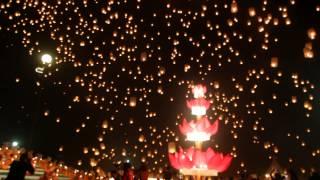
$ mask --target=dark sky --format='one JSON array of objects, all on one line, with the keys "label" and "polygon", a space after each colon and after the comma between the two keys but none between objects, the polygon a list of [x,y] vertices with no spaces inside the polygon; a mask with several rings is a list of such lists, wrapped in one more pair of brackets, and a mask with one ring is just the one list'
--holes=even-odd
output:
[{"label": "dark sky", "polygon": [[[187,94],[190,98],[189,85],[200,83],[208,86],[208,99],[213,100],[212,109],[208,111],[208,116],[213,120],[222,115],[219,132],[206,145],[224,153],[236,153],[237,155],[227,173],[235,173],[246,168],[249,172],[264,172],[270,163],[269,157],[276,157],[282,166],[308,170],[312,167],[320,168],[319,117],[319,42],[320,2],[312,0],[299,0],[293,5],[288,1],[269,1],[265,6],[262,1],[238,3],[238,13],[230,13],[230,1],[143,1],[94,1],[60,4],[56,2],[31,4],[7,2],[7,6],[0,9],[0,79],[0,120],[0,143],[16,140],[23,146],[75,166],[78,160],[82,159],[83,165],[79,168],[89,168],[89,158],[95,158],[102,167],[111,167],[112,163],[129,159],[137,165],[144,157],[151,168],[163,167],[167,162],[167,143],[181,137],[177,143],[183,147],[188,147],[192,144],[184,140],[175,124],[182,121],[176,117],[181,115],[189,120],[193,119],[185,103]],[[40,60],[43,53],[49,53],[55,58],[51,66],[43,65]],[[314,57],[310,59],[304,57],[303,50],[307,43],[311,43]],[[280,63],[277,68],[270,68],[271,57],[278,57]],[[313,27],[318,34],[314,40],[308,38],[307,31]],[[102,142],[107,147],[97,156],[93,155],[92,148],[99,149]],[[137,107],[128,107],[130,97],[136,97]],[[255,8],[256,16],[252,17],[248,15],[248,8]],[[35,72],[36,67],[44,67],[44,73],[40,74]],[[90,147],[90,154],[83,154],[83,147]],[[312,104],[312,111],[304,109],[304,104]],[[108,129],[103,129],[101,125],[107,119]],[[294,96],[299,100],[296,104],[290,102]],[[138,142],[141,135],[145,137],[144,142]],[[268,17],[272,17],[269,23],[264,23]],[[288,19],[292,22],[289,26],[285,24]],[[243,169],[239,166],[242,162],[246,165]],[[266,45],[268,50],[261,49],[262,45]],[[291,75],[298,75],[296,82]],[[213,86],[219,82],[219,89]],[[270,149],[263,148],[270,143]],[[272,24],[278,20],[280,25]],[[236,89],[240,85],[243,91]],[[73,101],[79,97],[80,102]],[[104,139],[99,142],[100,135]],[[259,23],[259,17],[264,20]],[[126,149],[126,156],[122,155]],[[262,26],[265,30],[260,32]]]}]

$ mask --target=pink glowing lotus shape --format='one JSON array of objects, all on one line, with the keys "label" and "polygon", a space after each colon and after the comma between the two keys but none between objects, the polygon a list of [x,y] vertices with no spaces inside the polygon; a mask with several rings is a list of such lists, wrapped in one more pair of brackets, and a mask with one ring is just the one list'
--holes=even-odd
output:
[{"label": "pink glowing lotus shape", "polygon": [[187,104],[188,108],[192,109],[194,107],[205,107],[203,108],[208,109],[210,106],[210,102],[207,100],[203,98],[198,98],[196,99],[192,99],[194,100],[187,101]]},{"label": "pink glowing lotus shape", "polygon": [[229,166],[231,164],[232,158],[230,155],[225,155],[225,156],[221,153],[214,152],[213,148],[209,148],[205,151],[203,151],[193,148],[195,147],[191,147],[185,151],[181,148],[180,147],[179,152],[169,154],[169,159],[172,166],[177,169],[198,169],[211,170],[215,170],[218,172],[222,172],[226,170]]},{"label": "pink glowing lotus shape", "polygon": [[209,137],[216,134],[218,130],[218,128],[219,120],[216,120],[212,125],[209,121],[208,118],[204,117],[199,120],[193,120],[189,122],[188,123],[186,119],[183,119],[182,124],[179,125],[179,128],[182,134],[186,135],[186,136],[191,133],[195,133],[195,132],[207,134]]},{"label": "pink glowing lotus shape", "polygon": [[210,102],[203,98],[198,98],[196,99],[192,99],[194,100],[187,101],[187,105],[191,110],[192,115],[201,116],[205,115],[206,114],[206,110],[209,108],[210,104]]}]

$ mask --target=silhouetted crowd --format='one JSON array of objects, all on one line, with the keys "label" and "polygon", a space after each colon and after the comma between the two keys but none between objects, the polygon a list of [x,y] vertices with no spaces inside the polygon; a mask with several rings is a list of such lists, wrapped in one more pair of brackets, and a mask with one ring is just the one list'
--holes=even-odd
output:
[{"label": "silhouetted crowd", "polygon": [[[265,177],[259,177],[256,175],[248,175],[244,173],[234,177],[225,178],[219,177],[205,178],[201,178],[201,180],[212,179],[221,179],[226,180],[224,179],[235,180],[257,180],[261,179],[278,180],[298,180],[303,179],[316,180],[320,180],[320,175],[316,172],[311,173],[309,177],[302,178],[298,176],[296,172],[292,169],[288,169],[285,173],[275,170],[269,174]],[[121,165],[115,165],[115,169],[109,173],[109,177],[105,179],[122,180],[146,180],[151,177],[149,177],[149,173],[147,165],[145,163],[141,163],[140,167],[136,169],[129,163],[125,163]],[[16,160],[11,163],[8,175],[6,180],[24,180],[27,173],[30,175],[34,174],[35,170],[33,166],[31,161],[32,157],[32,153],[22,153],[19,160]],[[161,179],[167,180],[176,179],[182,179],[183,177],[178,175],[178,171],[174,170],[169,165],[163,168],[162,174],[157,177],[152,178]],[[45,176],[40,177],[40,180],[48,180],[52,178]],[[198,178],[192,176],[188,176],[187,179],[190,180],[194,180]]]},{"label": "silhouetted crowd", "polygon": [[[138,169],[136,170],[135,171],[130,163],[124,163],[122,168],[116,165],[116,170],[111,171],[111,178],[115,180],[147,180],[149,177],[150,179],[148,169],[146,164],[142,163]],[[163,179],[168,180],[173,179],[177,179],[177,174],[175,170],[168,166],[166,166],[163,171],[162,178]],[[160,179],[158,176],[157,179]]]}]

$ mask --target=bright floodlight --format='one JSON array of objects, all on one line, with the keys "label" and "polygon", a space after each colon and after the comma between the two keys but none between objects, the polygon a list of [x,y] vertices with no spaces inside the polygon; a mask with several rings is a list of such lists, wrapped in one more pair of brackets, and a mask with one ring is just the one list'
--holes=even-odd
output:
[{"label": "bright floodlight", "polygon": [[191,114],[194,115],[198,116],[202,116],[206,114],[206,108],[203,106],[193,106],[191,109]]},{"label": "bright floodlight", "polygon": [[12,143],[12,147],[16,147],[20,144],[16,141],[13,141]]},{"label": "bright floodlight", "polygon": [[187,140],[190,141],[197,141],[201,142],[210,140],[210,134],[205,133],[205,132],[194,131],[192,132],[187,133]]},{"label": "bright floodlight", "polygon": [[43,56],[42,54],[41,60],[43,64],[51,64],[52,62],[52,56],[48,54],[44,54]]}]

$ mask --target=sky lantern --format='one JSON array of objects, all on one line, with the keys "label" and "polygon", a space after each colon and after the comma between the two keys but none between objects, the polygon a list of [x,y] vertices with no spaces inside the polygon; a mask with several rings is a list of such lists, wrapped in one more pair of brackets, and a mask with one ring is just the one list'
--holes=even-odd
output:
[{"label": "sky lantern", "polygon": [[97,165],[97,161],[95,159],[91,158],[90,161],[90,166],[92,167],[96,167]]},{"label": "sky lantern", "polygon": [[84,149],[83,147],[83,152],[84,154],[88,154],[89,150],[86,146]]},{"label": "sky lantern", "polygon": [[135,97],[130,97],[129,106],[132,107],[136,107],[137,98]]},{"label": "sky lantern", "polygon": [[314,53],[312,49],[310,48],[306,48],[306,47],[303,49],[304,57],[310,59],[314,58]]},{"label": "sky lantern", "polygon": [[[269,123],[276,123],[278,117],[287,116],[286,111],[279,111],[277,107],[287,108],[293,117],[301,113],[312,116],[312,110],[318,109],[317,83],[313,84],[317,77],[310,73],[304,73],[307,68],[316,73],[319,41],[317,34],[320,28],[314,23],[319,21],[320,4],[309,2],[293,3],[297,0],[278,3],[265,0],[260,3],[235,0],[225,1],[191,1],[184,5],[174,2],[152,1],[151,11],[148,4],[139,0],[133,4],[129,1],[84,1],[83,3],[61,3],[60,1],[20,3],[13,1],[1,3],[0,20],[5,23],[0,26],[3,43],[2,53],[4,77],[3,87],[9,88],[1,94],[9,102],[0,104],[0,115],[5,116],[7,111],[15,117],[7,122],[16,125],[25,120],[45,116],[46,121],[56,121],[55,128],[60,135],[53,139],[58,146],[40,153],[52,153],[56,151],[64,157],[66,162],[71,161],[70,154],[82,159],[83,153],[87,154],[83,163],[84,167],[90,166],[90,157],[99,161],[104,158],[109,163],[121,157],[121,148],[126,147],[126,157],[135,161],[148,151],[153,160],[150,168],[165,167],[168,147],[169,153],[186,158],[184,164],[191,163],[192,167],[182,166],[180,162],[172,163],[180,169],[213,167],[212,172],[224,169],[212,164],[212,152],[202,148],[201,143],[209,143],[222,127],[233,138],[224,144],[237,147],[245,141],[248,149],[263,142],[263,134],[277,128]],[[185,87],[193,87],[193,94],[183,93],[188,99],[187,105],[193,116],[182,117],[180,113],[178,120],[169,124],[164,123],[160,120],[174,114],[165,112],[180,101],[174,95],[182,95],[179,89]],[[273,142],[265,153],[270,153],[275,145],[279,146],[281,158],[286,157],[287,152],[280,142]],[[174,144],[185,140],[196,145],[189,149],[182,149],[181,156],[179,147]],[[294,124],[295,128],[304,128],[291,135],[303,133],[305,128],[318,129],[311,124],[301,121],[304,125]],[[307,145],[303,152],[316,152],[315,162],[320,154],[314,145],[315,141],[310,141],[313,145]],[[310,136],[301,136],[297,143],[304,147]],[[71,133],[75,133],[80,140],[71,144],[68,139]],[[40,122],[39,128],[45,128],[43,132],[49,133],[52,128]],[[207,87],[193,84],[197,79],[209,83]],[[24,58],[25,53],[36,59],[35,65]],[[232,149],[232,157],[239,157],[243,154]],[[244,168],[249,169],[253,158],[248,158]],[[251,140],[244,138],[245,129],[252,131],[249,136]],[[293,132],[291,127],[283,127],[283,133]],[[183,139],[171,130],[179,128]],[[294,56],[296,60],[284,63],[284,60]],[[41,138],[40,132],[34,131],[34,138]],[[308,62],[301,62],[299,58],[312,60]],[[218,147],[215,143],[211,148],[214,152]],[[30,67],[35,75],[28,75]],[[217,91],[209,94],[207,88]],[[216,120],[218,115],[223,115],[223,119]],[[309,12],[301,11],[300,5]],[[291,37],[302,37],[298,41]],[[100,118],[107,116],[108,122]],[[263,150],[256,156],[263,156]],[[36,108],[32,103],[36,98]],[[157,155],[153,150],[158,149]],[[151,157],[147,156],[148,163]]]},{"label": "sky lantern", "polygon": [[109,128],[108,127],[108,121],[106,120],[104,120],[102,124],[102,128],[105,129]]},{"label": "sky lantern", "polygon": [[316,37],[317,33],[315,29],[316,28],[312,28],[308,29],[307,33],[309,38],[312,40],[314,40]]},{"label": "sky lantern", "polygon": [[234,0],[233,0],[231,4],[231,13],[237,13],[238,11],[238,5],[236,1]]},{"label": "sky lantern", "polygon": [[168,145],[168,152],[171,153],[175,153],[176,151],[176,146],[175,142],[169,142]]},{"label": "sky lantern", "polygon": [[187,137],[186,140],[191,141],[195,143],[195,145],[186,149],[179,148],[179,149],[176,153],[175,144],[171,143],[168,144],[169,158],[172,167],[177,169],[184,175],[189,175],[196,176],[198,180],[203,176],[217,176],[219,172],[223,172],[228,168],[231,163],[232,159],[232,155],[224,155],[221,153],[216,152],[210,147],[206,149],[206,150],[202,148],[202,143],[209,140],[211,136],[216,134],[218,130],[218,119],[213,123],[210,122],[206,116],[206,111],[210,105],[209,101],[204,98],[205,97],[206,87],[201,85],[198,85],[193,87],[192,91],[195,98],[187,102],[187,107],[192,110],[192,115],[196,115],[196,119],[188,122],[186,119],[183,119],[182,124],[179,125],[180,132]]},{"label": "sky lantern", "polygon": [[271,58],[271,62],[270,66],[273,68],[277,68],[278,67],[278,63],[279,63],[278,57],[273,57]]},{"label": "sky lantern", "polygon": [[215,81],[214,83],[214,87],[215,89],[219,89],[220,87],[220,85],[218,81]]},{"label": "sky lantern", "polygon": [[142,52],[140,55],[140,60],[143,62],[147,61],[147,56],[149,55],[145,52]]},{"label": "sky lantern", "polygon": [[140,135],[138,140],[140,141],[138,142],[144,142],[145,140],[145,139],[144,135]]},{"label": "sky lantern", "polygon": [[255,8],[254,7],[250,7],[248,10],[249,14],[250,17],[254,17],[256,14]]},{"label": "sky lantern", "polygon": [[307,42],[309,43],[306,43],[304,49],[303,48],[304,57],[310,59],[314,58],[313,46],[311,42]]}]

